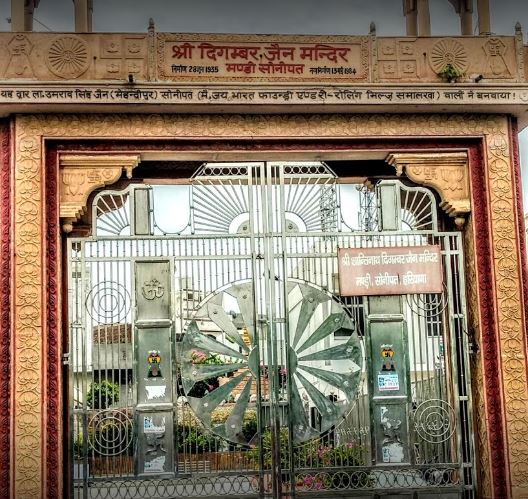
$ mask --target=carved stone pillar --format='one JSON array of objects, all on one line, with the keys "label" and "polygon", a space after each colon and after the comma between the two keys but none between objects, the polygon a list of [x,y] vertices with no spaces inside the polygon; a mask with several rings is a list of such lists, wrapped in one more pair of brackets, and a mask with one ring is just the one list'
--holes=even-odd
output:
[{"label": "carved stone pillar", "polygon": [[73,223],[85,212],[89,194],[98,188],[116,182],[124,170],[129,178],[131,178],[133,168],[138,165],[141,157],[137,154],[129,155],[60,155],[59,193],[60,199],[60,216],[62,223],[62,227],[65,232],[71,232]]},{"label": "carved stone pillar", "polygon": [[472,14],[473,16],[473,0],[448,0],[453,6],[456,12],[460,16],[461,32],[462,36],[471,36],[473,33]]},{"label": "carved stone pillar", "polygon": [[395,168],[398,176],[405,172],[408,178],[416,183],[434,188],[440,196],[441,200],[440,206],[446,213],[455,218],[455,222],[460,228],[464,223],[466,214],[470,213],[470,196],[468,158],[466,152],[454,152],[452,153],[392,153],[387,156],[386,161]]}]

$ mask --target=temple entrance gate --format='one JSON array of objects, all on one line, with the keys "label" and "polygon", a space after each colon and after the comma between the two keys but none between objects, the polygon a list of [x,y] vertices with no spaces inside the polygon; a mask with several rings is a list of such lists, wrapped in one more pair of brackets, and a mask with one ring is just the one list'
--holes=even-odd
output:
[{"label": "temple entrance gate", "polygon": [[[346,497],[417,493],[419,497],[473,497],[474,478],[461,238],[459,233],[439,231],[434,194],[423,188],[407,186],[398,181],[382,181],[372,190],[341,184],[325,162],[204,163],[186,186],[172,193],[154,185],[132,184],[123,191],[102,191],[94,198],[92,210],[93,236],[68,239],[70,351],[70,454],[74,497],[289,497],[313,494]],[[442,292],[385,296],[365,295],[341,296],[337,249],[415,248],[438,246],[441,256]],[[159,220],[167,211],[179,227],[167,230]],[[188,194],[188,213],[177,208]],[[360,214],[356,221],[345,213]]]}]

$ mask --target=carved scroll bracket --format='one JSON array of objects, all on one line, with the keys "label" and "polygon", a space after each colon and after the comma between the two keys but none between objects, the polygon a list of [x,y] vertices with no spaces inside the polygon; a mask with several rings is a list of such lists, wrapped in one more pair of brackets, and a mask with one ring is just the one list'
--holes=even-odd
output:
[{"label": "carved scroll bracket", "polygon": [[440,207],[449,215],[455,218],[455,222],[459,227],[463,225],[465,220],[465,215],[471,211],[469,180],[468,157],[466,152],[454,152],[450,153],[392,153],[387,156],[386,162],[395,167],[398,177],[404,173],[409,179],[416,183],[434,188],[439,193],[441,200]]},{"label": "carved scroll bracket", "polygon": [[71,233],[73,223],[85,213],[89,194],[98,188],[117,182],[124,170],[129,179],[132,175],[132,170],[140,163],[140,155],[136,154],[128,155],[71,155],[60,155],[60,169],[59,173],[60,177],[60,214],[63,230]]}]

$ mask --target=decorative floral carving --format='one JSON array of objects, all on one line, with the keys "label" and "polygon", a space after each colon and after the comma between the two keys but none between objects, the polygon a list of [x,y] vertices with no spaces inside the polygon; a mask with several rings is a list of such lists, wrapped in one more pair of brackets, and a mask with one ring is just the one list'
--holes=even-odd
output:
[{"label": "decorative floral carving", "polygon": [[84,40],[76,36],[70,35],[59,37],[53,40],[48,50],[46,58],[46,62],[51,72],[57,76],[66,79],[77,78],[86,72],[90,63],[88,55],[88,45]]}]

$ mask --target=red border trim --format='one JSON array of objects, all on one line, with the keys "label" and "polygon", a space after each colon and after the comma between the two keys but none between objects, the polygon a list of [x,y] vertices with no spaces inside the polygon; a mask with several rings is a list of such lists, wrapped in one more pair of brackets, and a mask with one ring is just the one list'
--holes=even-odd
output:
[{"label": "red border trim", "polygon": [[469,165],[471,178],[472,216],[475,232],[474,237],[476,252],[475,256],[477,281],[479,293],[480,327],[480,353],[483,359],[483,367],[487,428],[491,470],[489,470],[493,493],[494,497],[508,497],[508,483],[505,451],[506,441],[504,430],[499,356],[498,333],[495,317],[495,304],[493,266],[491,251],[492,246],[490,228],[490,207],[488,203],[487,187],[487,170],[484,157],[483,144],[478,147],[469,150]]},{"label": "red border trim", "polygon": [[0,495],[2,499],[9,497],[10,485],[10,402],[11,363],[7,360],[11,358],[10,350],[11,346],[11,265],[11,213],[12,209],[11,200],[11,128],[9,120],[0,120],[0,239],[0,280],[1,284],[0,299],[0,358],[3,359],[0,363]]},{"label": "red border trim", "polygon": [[61,349],[62,334],[60,316],[61,290],[59,242],[60,238],[59,227],[58,168],[57,155],[54,148],[46,148],[44,169],[45,173],[45,227],[46,261],[45,275],[46,289],[46,341],[44,348],[46,359],[45,369],[46,417],[45,446],[45,464],[47,469],[44,475],[45,483],[45,498],[54,499],[61,497],[62,473],[61,475],[62,421],[61,409],[62,405]]}]

